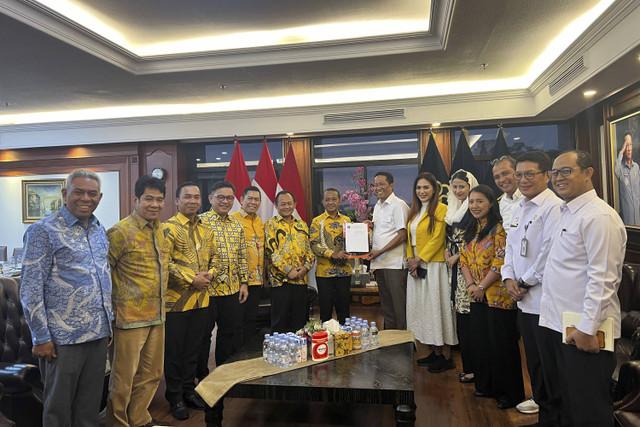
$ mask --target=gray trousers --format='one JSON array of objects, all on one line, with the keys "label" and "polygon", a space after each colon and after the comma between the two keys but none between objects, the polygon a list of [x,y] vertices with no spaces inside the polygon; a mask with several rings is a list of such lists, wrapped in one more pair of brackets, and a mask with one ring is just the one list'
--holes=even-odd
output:
[{"label": "gray trousers", "polygon": [[407,277],[408,273],[408,269],[379,269],[374,271],[379,293],[384,319],[384,329],[398,329],[407,330],[406,311]]},{"label": "gray trousers", "polygon": [[55,346],[57,357],[48,362],[44,359],[39,359],[39,365],[44,385],[43,425],[49,427],[66,426],[79,427],[94,427],[98,425],[99,408],[102,395],[109,337],[79,344]]}]

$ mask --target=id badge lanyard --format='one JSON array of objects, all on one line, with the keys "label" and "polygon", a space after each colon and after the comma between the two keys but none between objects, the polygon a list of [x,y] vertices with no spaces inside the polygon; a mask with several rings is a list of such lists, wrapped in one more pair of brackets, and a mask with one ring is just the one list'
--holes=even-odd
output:
[{"label": "id badge lanyard", "polygon": [[521,239],[521,243],[520,254],[522,257],[527,257],[528,251],[528,241],[526,235],[529,226],[532,222],[533,221],[529,221],[529,223],[524,225],[524,237]]}]

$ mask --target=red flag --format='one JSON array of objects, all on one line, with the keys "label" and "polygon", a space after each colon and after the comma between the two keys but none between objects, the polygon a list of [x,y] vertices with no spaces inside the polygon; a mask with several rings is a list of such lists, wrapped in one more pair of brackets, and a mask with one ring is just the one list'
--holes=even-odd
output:
[{"label": "red flag", "polygon": [[244,159],[239,145],[239,141],[235,140],[235,145],[230,164],[225,177],[225,180],[231,182],[235,187],[235,194],[236,198],[231,212],[236,212],[241,208],[240,200],[243,191],[246,187],[251,185],[251,183]]},{"label": "red flag", "polygon": [[265,222],[274,216],[274,202],[277,186],[277,177],[273,166],[273,162],[265,139],[263,145],[261,155],[254,178],[253,184],[260,189],[261,195],[261,203],[257,213],[260,218]]},{"label": "red flag", "polygon": [[294,215],[306,222],[306,207],[303,188],[292,147],[290,146],[287,154],[285,160],[278,184],[278,191],[283,190],[288,190],[293,194],[296,200],[296,210],[294,211]]}]

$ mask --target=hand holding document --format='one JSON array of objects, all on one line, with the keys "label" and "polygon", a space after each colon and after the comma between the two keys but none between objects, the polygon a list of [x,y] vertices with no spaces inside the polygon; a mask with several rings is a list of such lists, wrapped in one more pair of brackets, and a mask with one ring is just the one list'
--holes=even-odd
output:
[{"label": "hand holding document", "polygon": [[350,253],[369,253],[369,226],[365,223],[346,223],[343,228],[345,243],[345,250]]},{"label": "hand holding document", "polygon": [[[600,325],[596,334],[598,341],[598,345],[601,350],[614,351],[613,324],[613,319],[609,317]],[[577,329],[577,326],[581,320],[581,313],[563,312],[563,320],[562,335],[563,343],[566,343],[567,336]]]}]

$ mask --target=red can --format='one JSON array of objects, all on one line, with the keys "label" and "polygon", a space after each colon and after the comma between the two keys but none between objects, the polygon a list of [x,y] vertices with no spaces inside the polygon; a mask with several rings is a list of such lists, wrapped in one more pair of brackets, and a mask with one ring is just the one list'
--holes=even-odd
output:
[{"label": "red can", "polygon": [[312,333],[312,361],[327,359],[329,354],[328,347],[328,332],[324,331],[319,332]]}]

